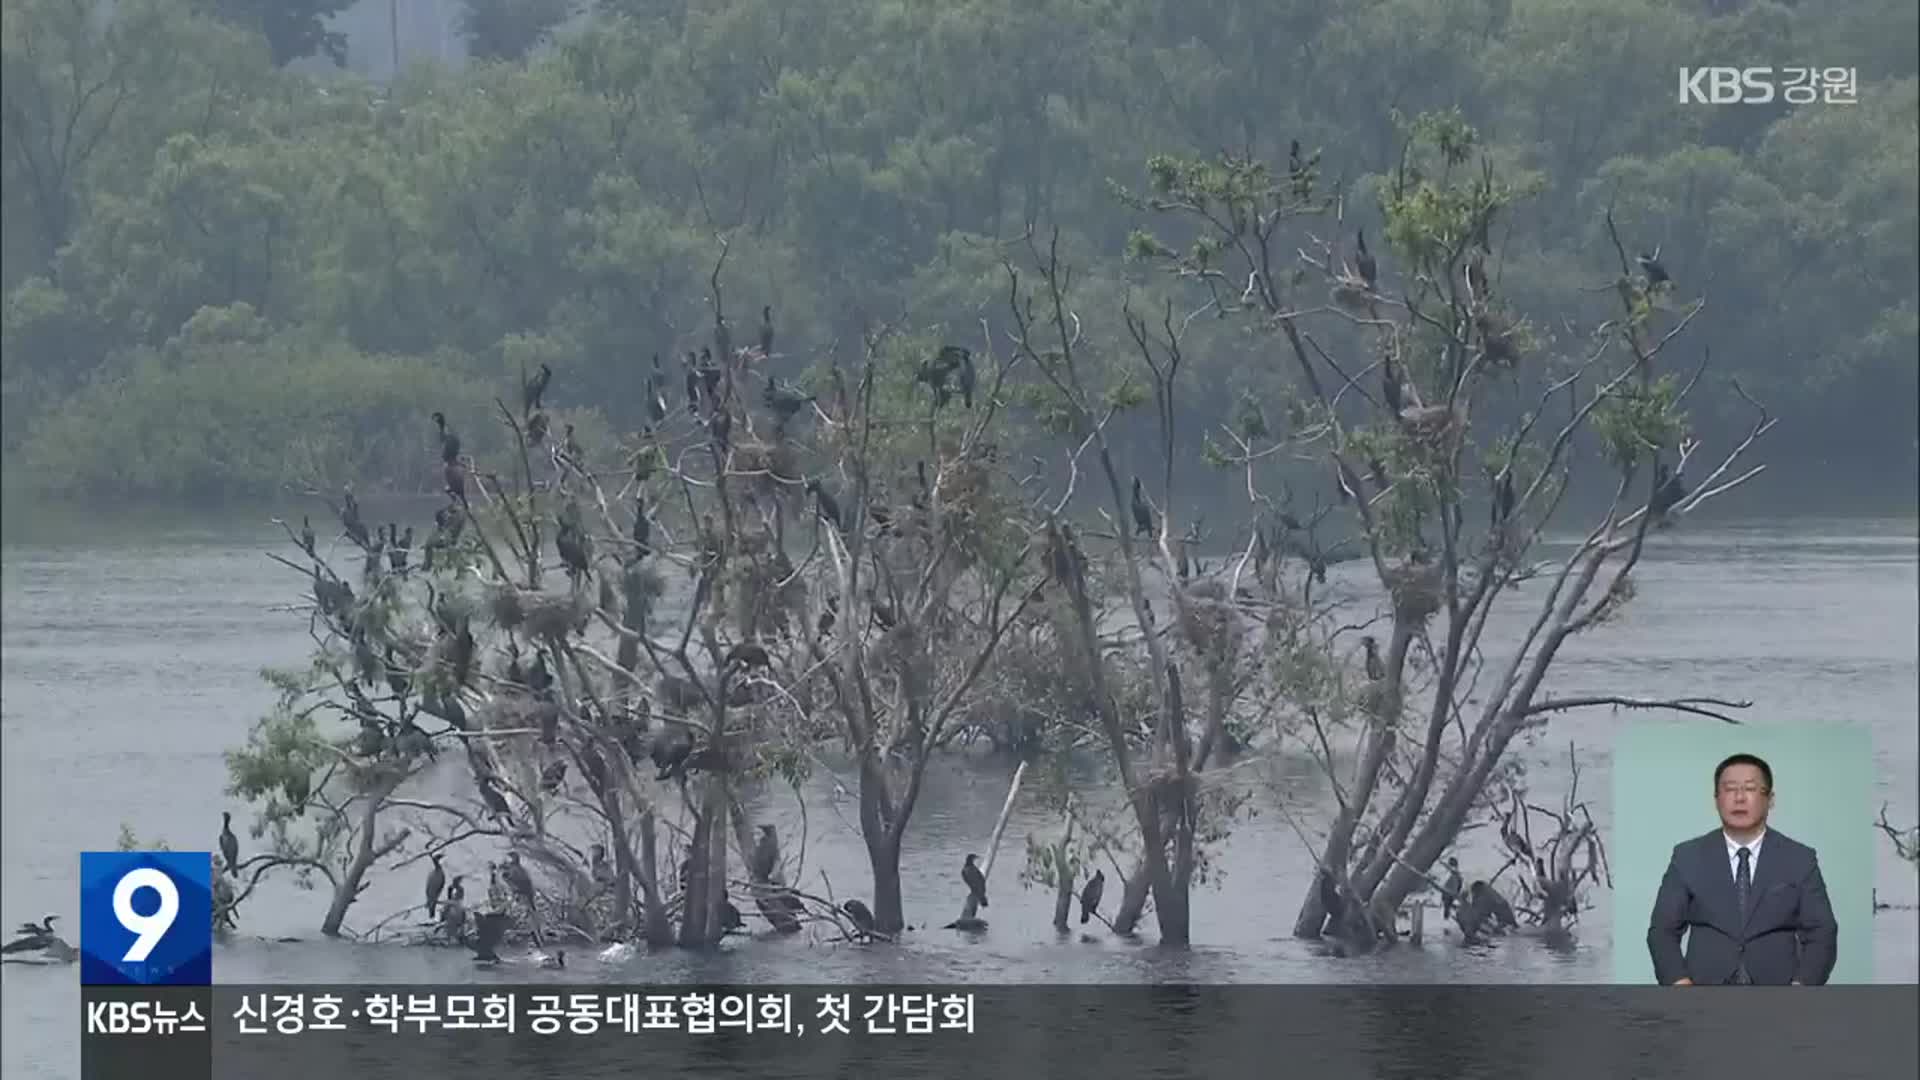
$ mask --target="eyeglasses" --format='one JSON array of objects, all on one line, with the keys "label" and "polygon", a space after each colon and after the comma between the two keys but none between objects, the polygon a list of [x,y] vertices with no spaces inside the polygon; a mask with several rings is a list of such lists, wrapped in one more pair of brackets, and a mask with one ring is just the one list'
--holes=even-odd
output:
[{"label": "eyeglasses", "polygon": [[1717,789],[1721,795],[1731,795],[1741,793],[1752,795],[1768,794],[1769,788],[1758,784],[1749,783],[1745,784],[1723,784]]}]

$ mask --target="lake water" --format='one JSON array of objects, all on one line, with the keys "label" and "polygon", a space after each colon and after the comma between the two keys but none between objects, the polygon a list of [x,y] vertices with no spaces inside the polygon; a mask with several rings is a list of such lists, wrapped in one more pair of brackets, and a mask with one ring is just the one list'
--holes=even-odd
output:
[{"label": "lake water", "polygon": [[[259,669],[303,662],[309,646],[304,619],[282,608],[299,597],[302,581],[262,554],[285,539],[261,514],[234,521],[70,526],[10,513],[0,616],[3,911],[7,925],[57,912],[69,940],[77,940],[76,852],[113,847],[122,824],[177,848],[212,847],[222,809],[233,809],[245,848],[250,814],[224,795],[223,755],[272,702]],[[1897,821],[1920,819],[1915,521],[1818,518],[1789,523],[1698,522],[1662,539],[1639,571],[1640,594],[1620,621],[1571,644],[1548,683],[1551,693],[1709,694],[1752,699],[1751,723],[1837,719],[1872,727],[1877,747],[1875,806],[1886,800]],[[1016,809],[993,876],[992,931],[976,941],[924,928],[894,948],[854,948],[804,940],[734,940],[718,955],[643,954],[619,969],[579,960],[565,972],[524,976],[631,982],[1028,983],[1607,982],[1613,917],[1605,894],[1582,916],[1574,949],[1555,952],[1522,938],[1471,951],[1446,938],[1357,960],[1336,959],[1286,933],[1313,864],[1267,790],[1259,816],[1240,824],[1218,855],[1219,882],[1196,890],[1192,951],[1053,932],[1051,892],[1018,882],[1026,837],[1054,838],[1061,824],[1029,799]],[[473,969],[461,950],[374,947],[316,939],[326,896],[281,882],[256,894],[243,911],[246,937],[215,951],[220,982],[431,982],[468,980]],[[909,923],[940,925],[957,913],[961,855],[984,850],[1013,768],[1006,760],[968,754],[934,768],[909,833],[903,871]],[[1,1073],[8,1077],[75,1076],[78,995],[74,968],[4,966]],[[822,776],[805,791],[807,885],[827,876],[840,896],[869,891],[854,802]],[[1537,801],[1556,803],[1568,739],[1586,751],[1581,789],[1604,824],[1611,783],[1603,750],[1625,717],[1591,709],[1559,722],[1527,749]],[[1917,875],[1876,838],[1879,898],[1900,906],[1875,918],[1876,977],[1885,983],[1920,980],[1920,941],[1913,914]],[[1272,771],[1296,820],[1322,822],[1327,794],[1308,760],[1283,756]],[[378,879],[355,908],[355,926],[418,901],[419,874]],[[758,796],[754,813],[799,836],[803,812],[789,791]],[[451,860],[481,882],[492,852],[479,848]],[[1512,618],[1494,621],[1488,644],[1509,640]],[[1492,857],[1463,845],[1463,864]]]}]

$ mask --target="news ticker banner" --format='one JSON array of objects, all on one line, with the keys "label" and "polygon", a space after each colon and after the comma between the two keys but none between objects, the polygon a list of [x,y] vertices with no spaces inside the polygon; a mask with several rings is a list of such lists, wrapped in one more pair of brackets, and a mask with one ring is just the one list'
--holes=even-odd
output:
[{"label": "news ticker banner", "polygon": [[83,987],[82,1074],[90,1080],[166,1077],[170,1080],[375,1080],[379,1077],[626,1077],[661,1070],[731,1076],[840,1077],[854,1067],[882,1069],[890,1079],[927,1075],[1216,1076],[1571,1078],[1770,1076],[1912,1080],[1920,1068],[1920,986],[1754,988],[1223,986],[622,986],[576,983],[543,985]]}]

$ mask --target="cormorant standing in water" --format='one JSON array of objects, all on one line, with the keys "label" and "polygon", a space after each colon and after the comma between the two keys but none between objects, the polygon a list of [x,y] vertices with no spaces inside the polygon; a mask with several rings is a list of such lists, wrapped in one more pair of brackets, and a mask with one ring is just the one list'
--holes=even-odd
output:
[{"label": "cormorant standing in water", "polygon": [[965,857],[961,876],[969,891],[971,897],[977,901],[978,907],[985,908],[989,906],[984,875],[977,865],[977,855],[969,854]]},{"label": "cormorant standing in water", "polygon": [[1649,289],[1656,288],[1671,281],[1670,275],[1658,257],[1659,253],[1657,248],[1653,253],[1643,253],[1638,256],[1636,261],[1645,275]]},{"label": "cormorant standing in water", "polygon": [[433,852],[429,857],[433,865],[427,875],[425,886],[426,909],[429,920],[435,917],[438,904],[446,883],[446,876],[442,863],[442,856]]},{"label": "cormorant standing in water", "polygon": [[780,856],[775,826],[771,824],[762,824],[758,841],[748,860],[748,867],[751,881],[766,882],[771,881],[772,876],[778,865]]},{"label": "cormorant standing in water", "polygon": [[238,865],[239,847],[237,838],[230,828],[231,813],[222,811],[223,825],[219,840],[220,851],[230,869],[237,869]]},{"label": "cormorant standing in water", "polygon": [[1377,682],[1384,679],[1386,675],[1384,664],[1378,650],[1376,638],[1370,636],[1366,636],[1361,639],[1366,653],[1365,668],[1368,680]]},{"label": "cormorant standing in water", "polygon": [[1152,509],[1145,496],[1140,478],[1136,475],[1132,479],[1131,498],[1131,512],[1134,524],[1134,532],[1136,536],[1144,534],[1150,536],[1154,533],[1154,519]]},{"label": "cormorant standing in water", "polygon": [[534,376],[529,378],[524,389],[524,415],[533,415],[541,410],[543,397],[552,377],[551,368],[543,362]]},{"label": "cormorant standing in water", "polygon": [[565,950],[557,950],[553,955],[543,958],[540,965],[542,969],[555,970],[565,968]]},{"label": "cormorant standing in water", "polygon": [[874,915],[865,903],[858,899],[848,899],[840,907],[854,925],[857,937],[872,937],[876,931],[876,921]]},{"label": "cormorant standing in water", "polygon": [[1687,496],[1687,488],[1678,473],[1670,471],[1663,462],[1656,462],[1656,487],[1649,505],[1649,512],[1656,516],[1665,514]]},{"label": "cormorant standing in water", "polygon": [[527,907],[530,917],[534,910],[535,895],[534,886],[529,873],[521,863],[518,851],[509,851],[507,864],[501,868],[502,878],[515,895]]},{"label": "cormorant standing in water", "polygon": [[1323,867],[1317,875],[1316,884],[1319,898],[1325,912],[1325,921],[1323,932],[1330,931],[1337,936],[1344,936],[1346,900],[1332,873]]},{"label": "cormorant standing in water", "polygon": [[1357,252],[1356,261],[1358,271],[1362,279],[1370,290],[1377,289],[1377,260],[1367,248],[1363,229],[1359,229],[1356,234],[1357,242]]},{"label": "cormorant standing in water", "polygon": [[495,949],[503,940],[509,917],[503,912],[495,911],[478,914],[475,918],[475,934],[469,946],[475,954],[476,962],[483,964],[497,964],[501,961]]},{"label": "cormorant standing in water", "polygon": [[1443,917],[1451,918],[1454,908],[1461,898],[1463,883],[1457,857],[1449,856],[1445,862],[1448,872],[1440,887],[1442,901]]},{"label": "cormorant standing in water", "polygon": [[299,543],[302,549],[310,556],[316,556],[316,537],[308,515],[303,514],[302,527]]},{"label": "cormorant standing in water", "polygon": [[1104,891],[1105,881],[1103,870],[1097,869],[1095,873],[1084,885],[1079,896],[1082,910],[1080,921],[1083,925],[1089,922],[1100,906]]},{"label": "cormorant standing in water", "polygon": [[1491,921],[1497,929],[1517,928],[1517,921],[1509,903],[1484,880],[1476,880],[1468,889],[1465,899],[1458,907],[1456,921],[1466,941],[1472,943],[1479,941],[1486,924]]}]

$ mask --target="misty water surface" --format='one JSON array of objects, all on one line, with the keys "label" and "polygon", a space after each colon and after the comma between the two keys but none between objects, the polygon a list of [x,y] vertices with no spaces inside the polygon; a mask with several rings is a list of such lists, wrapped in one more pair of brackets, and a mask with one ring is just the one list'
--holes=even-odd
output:
[{"label": "misty water surface", "polygon": [[[180,522],[68,523],[12,512],[4,551],[0,816],[5,870],[0,914],[12,924],[50,912],[62,915],[69,940],[77,938],[77,851],[113,847],[122,824],[178,848],[213,847],[222,808],[234,809],[244,849],[254,849],[244,808],[224,795],[223,755],[272,702],[260,668],[303,663],[309,647],[304,618],[282,608],[298,598],[303,582],[262,553],[284,539],[259,513]],[[1917,816],[1916,541],[1913,520],[1806,519],[1786,524],[1701,523],[1660,541],[1638,572],[1641,593],[1618,623],[1574,641],[1547,687],[1552,693],[1708,694],[1752,699],[1751,721],[1864,723],[1876,732],[1877,792],[1900,821]],[[1611,906],[1603,893],[1582,917],[1573,949],[1555,953],[1527,939],[1466,951],[1449,939],[1357,960],[1337,960],[1286,933],[1312,864],[1275,802],[1280,796],[1308,828],[1325,818],[1326,786],[1307,759],[1286,755],[1260,776],[1259,816],[1241,824],[1218,856],[1218,881],[1195,892],[1193,951],[1054,934],[1049,892],[1019,883],[1027,835],[1052,838],[1060,824],[1030,800],[1017,809],[993,875],[992,931],[977,942],[923,928],[897,947],[860,948],[795,940],[734,940],[716,957],[668,951],[611,970],[583,957],[564,973],[521,971],[497,978],[625,981],[1044,983],[1175,982],[1603,982],[1610,977]],[[325,896],[281,882],[256,894],[243,911],[245,938],[215,951],[221,982],[435,982],[475,978],[464,951],[316,941]],[[954,879],[963,853],[984,850],[1012,770],[1010,762],[977,754],[936,767],[912,823],[902,868],[910,924],[950,920],[963,895]],[[4,967],[4,1076],[76,1075],[76,969]],[[1592,709],[1559,721],[1527,748],[1536,801],[1558,803],[1568,740],[1590,750],[1580,789],[1605,824],[1611,781],[1603,751],[1624,717]],[[806,791],[807,886],[819,888],[823,871],[841,896],[868,891],[854,804],[822,776]],[[1872,929],[1879,981],[1915,982],[1920,942],[1911,908],[1881,913]],[[376,880],[349,920],[360,927],[418,900],[419,874]],[[1880,899],[1911,905],[1916,874],[1876,840]],[[767,791],[752,806],[790,838],[800,835],[803,814],[789,791]],[[491,849],[477,848],[449,859],[454,871],[484,876]],[[1468,869],[1492,857],[1467,843],[1461,851]],[[1638,912],[1622,925],[1638,938]]]}]

